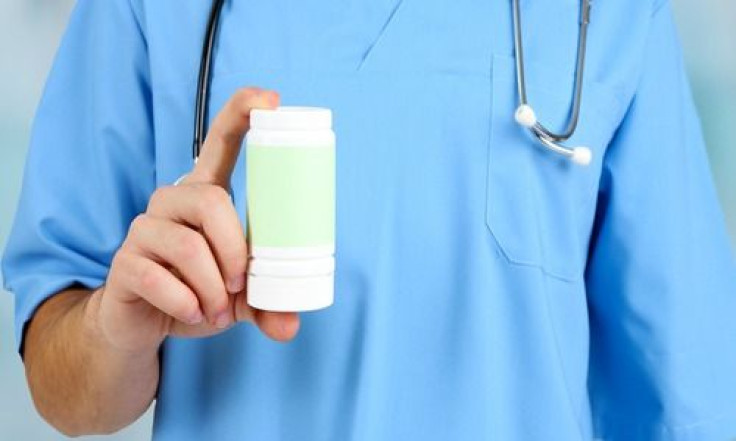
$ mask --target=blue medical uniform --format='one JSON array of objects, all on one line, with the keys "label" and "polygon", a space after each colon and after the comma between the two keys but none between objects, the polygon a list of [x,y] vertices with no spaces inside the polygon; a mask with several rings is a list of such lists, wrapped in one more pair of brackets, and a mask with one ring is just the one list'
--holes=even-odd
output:
[{"label": "blue medical uniform", "polygon": [[[429,440],[561,441],[601,439],[608,441],[717,441],[736,438],[736,266],[711,178],[668,1],[656,0],[597,1],[593,8],[580,126],[570,145],[587,145],[595,152],[591,167],[579,167],[542,149],[513,119],[516,97],[510,1],[449,0],[232,0],[225,3],[214,68],[210,116],[241,86],[255,85],[280,91],[283,104],[332,107],[337,136],[337,265],[335,306],[304,315],[300,334],[291,344],[275,344],[250,325],[241,325],[215,338],[190,340],[170,338],[164,344],[154,432],[155,441],[224,440]],[[25,324],[43,299],[70,285],[100,286],[134,216],[143,211],[154,188],[170,184],[191,168],[191,132],[199,58],[210,2],[201,0],[79,0],[62,43],[36,116],[20,205],[3,264],[7,287],[16,294],[18,344]],[[530,100],[545,124],[562,129],[570,109],[578,32],[579,1],[524,0],[522,7]],[[232,179],[235,204],[244,220],[244,163],[240,161]]]}]

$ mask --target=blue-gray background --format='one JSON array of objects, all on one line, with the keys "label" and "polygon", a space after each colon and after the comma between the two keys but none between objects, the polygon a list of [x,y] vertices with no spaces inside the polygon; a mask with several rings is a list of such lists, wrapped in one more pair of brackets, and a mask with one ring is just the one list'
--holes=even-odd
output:
[{"label": "blue-gray background", "polygon": [[[19,191],[31,120],[48,70],[73,2],[69,0],[0,0],[0,251],[2,249],[9,231]],[[693,87],[708,143],[712,167],[733,240],[736,244],[736,138],[730,134],[736,125],[736,3],[731,0],[706,0],[700,1],[672,0],[675,5]],[[22,366],[14,349],[12,296],[0,292],[0,440],[56,441],[66,439],[44,424],[34,411],[24,379]],[[118,434],[104,439],[118,441],[148,440],[150,436],[151,412],[133,426]]]}]

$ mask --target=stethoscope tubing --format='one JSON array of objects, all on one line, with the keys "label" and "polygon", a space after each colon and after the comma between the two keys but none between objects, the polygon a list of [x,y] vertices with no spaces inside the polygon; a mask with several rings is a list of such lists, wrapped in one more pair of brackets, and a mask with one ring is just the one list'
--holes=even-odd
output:
[{"label": "stethoscope tubing", "polygon": [[215,43],[222,9],[225,0],[214,0],[212,6],[207,25],[200,62],[200,67],[198,79],[195,109],[195,117],[192,152],[193,158],[196,161],[201,151],[206,136],[207,128],[207,111],[209,99],[211,79],[211,70]]},{"label": "stethoscope tubing", "polygon": [[[517,118],[521,125],[528,128],[541,144],[550,150],[585,165],[590,161],[590,150],[585,147],[570,148],[559,144],[573,137],[579,123],[582,98],[587,45],[588,27],[590,22],[591,0],[581,0],[581,11],[574,85],[573,99],[566,129],[561,133],[555,133],[538,121],[528,99],[523,47],[523,31],[520,7],[520,0],[512,0],[512,9],[514,33],[514,45],[516,57],[516,76],[519,104],[519,110],[526,110],[530,116],[525,123]],[[193,158],[196,162],[202,148],[207,130],[207,109],[209,100],[211,77],[211,70],[221,13],[225,0],[213,0],[212,6],[207,24],[200,62],[195,109],[195,117],[192,152]]]}]

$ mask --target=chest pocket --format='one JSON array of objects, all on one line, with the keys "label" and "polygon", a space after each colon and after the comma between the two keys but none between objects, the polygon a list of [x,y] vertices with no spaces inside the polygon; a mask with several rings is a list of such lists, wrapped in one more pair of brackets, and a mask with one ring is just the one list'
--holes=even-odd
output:
[{"label": "chest pocket", "polygon": [[[570,146],[585,145],[593,151],[593,161],[588,167],[580,166],[545,149],[534,137],[516,123],[513,117],[517,102],[514,58],[497,54],[493,59],[491,91],[492,95],[491,130],[489,145],[486,204],[486,222],[489,230],[505,257],[513,264],[536,267],[555,278],[572,281],[581,279],[585,269],[588,245],[595,209],[596,198],[604,154],[621,120],[624,106],[613,87],[585,79],[580,119],[576,133],[566,144]],[[573,78],[571,73],[556,71],[548,66],[526,63],[527,83],[529,99],[542,123],[554,131],[560,131],[566,125],[572,99]]]}]

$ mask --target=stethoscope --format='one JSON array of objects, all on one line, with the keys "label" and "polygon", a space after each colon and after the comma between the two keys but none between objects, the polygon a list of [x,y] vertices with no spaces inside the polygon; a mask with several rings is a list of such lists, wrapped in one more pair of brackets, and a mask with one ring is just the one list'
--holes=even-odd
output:
[{"label": "stethoscope", "polygon": [[581,11],[575,77],[572,107],[566,130],[561,133],[555,133],[549,130],[539,122],[535,112],[527,98],[521,25],[520,0],[513,0],[514,43],[516,55],[516,70],[519,105],[515,113],[515,120],[522,126],[528,129],[544,147],[571,160],[575,163],[581,165],[588,165],[592,159],[592,151],[587,147],[568,147],[560,144],[574,136],[578,123],[581,105],[583,80],[587,41],[587,32],[590,21],[591,0],[581,0]]},{"label": "stethoscope", "polygon": [[[517,123],[524,127],[546,148],[555,153],[565,157],[580,165],[588,165],[592,158],[592,151],[586,147],[568,147],[562,144],[573,136],[578,125],[581,103],[583,78],[587,39],[587,30],[590,20],[591,0],[581,0],[581,10],[576,67],[572,107],[566,130],[561,133],[554,133],[540,123],[533,108],[528,102],[524,64],[520,0],[512,0],[514,36],[514,44],[516,55],[516,71],[519,105],[514,116]],[[195,162],[199,156],[206,134],[207,110],[209,99],[213,53],[223,4],[225,0],[214,0],[207,24],[201,57],[197,88],[193,142],[193,157]]]}]

